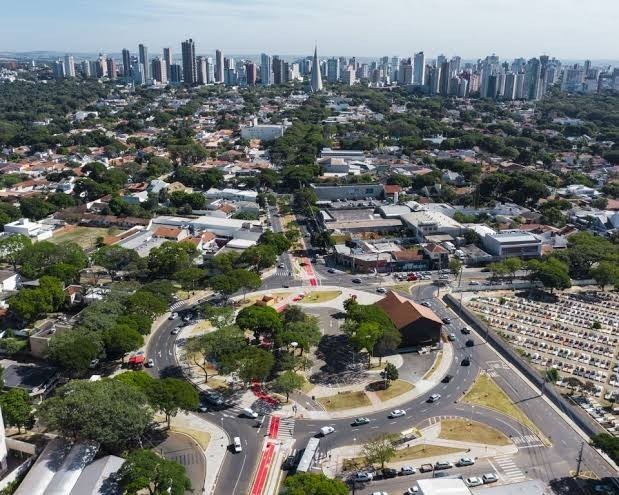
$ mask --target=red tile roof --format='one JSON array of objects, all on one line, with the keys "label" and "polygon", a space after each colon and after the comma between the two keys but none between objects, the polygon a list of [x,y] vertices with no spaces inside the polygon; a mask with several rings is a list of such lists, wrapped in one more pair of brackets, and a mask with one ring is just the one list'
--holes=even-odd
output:
[{"label": "red tile roof", "polygon": [[375,304],[382,308],[387,314],[395,326],[399,329],[401,329],[422,318],[430,320],[436,323],[442,324],[441,320],[431,309],[427,308],[399,295],[392,291],[388,291],[387,296]]}]

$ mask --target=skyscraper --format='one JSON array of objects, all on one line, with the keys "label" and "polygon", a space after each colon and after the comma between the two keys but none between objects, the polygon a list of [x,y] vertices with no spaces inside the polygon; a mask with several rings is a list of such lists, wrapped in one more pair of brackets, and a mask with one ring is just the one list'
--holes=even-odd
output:
[{"label": "skyscraper", "polygon": [[146,82],[152,79],[148,54],[148,49],[144,44],[139,44],[139,63],[143,64],[144,76],[145,82]]},{"label": "skyscraper", "polygon": [[215,82],[220,83],[224,83],[224,58],[222,50],[216,50],[214,73],[215,77]]},{"label": "skyscraper", "polygon": [[168,70],[167,69],[167,65],[165,59],[161,57],[158,57],[152,61],[152,71],[153,79],[163,85],[166,85],[168,81],[167,74]]},{"label": "skyscraper", "polygon": [[257,80],[257,67],[255,63],[251,62],[246,64],[246,71],[247,85],[248,85],[252,86],[256,84]]},{"label": "skyscraper", "polygon": [[197,80],[198,84],[203,85],[207,84],[208,80],[207,71],[207,65],[205,57],[199,56],[197,59]]},{"label": "skyscraper", "polygon": [[130,76],[131,68],[131,60],[130,51],[126,48],[122,50],[123,75],[125,79],[125,80],[129,80]]},{"label": "skyscraper", "polygon": [[263,53],[261,56],[261,64],[260,71],[261,83],[263,86],[267,86],[271,85],[273,80],[272,67],[272,60],[271,56]]},{"label": "skyscraper", "polygon": [[330,58],[327,62],[327,81],[330,83],[337,83],[340,77],[340,68],[339,59],[335,58]]},{"label": "skyscraper", "polygon": [[184,83],[191,86],[197,84],[197,73],[195,51],[195,42],[191,39],[182,42],[182,55],[183,75]]},{"label": "skyscraper", "polygon": [[424,84],[425,76],[425,56],[423,51],[415,54],[414,57],[414,65],[413,84],[420,86]]},{"label": "skyscraper", "polygon": [[65,65],[63,60],[59,59],[59,60],[55,61],[53,65],[53,74],[56,79],[61,79],[65,77]]},{"label": "skyscraper", "polygon": [[167,78],[170,79],[170,72],[172,63],[172,59],[171,48],[167,47],[168,48],[163,48],[163,60],[164,60],[166,64],[167,74]]},{"label": "skyscraper", "polygon": [[90,62],[86,60],[85,60],[81,62],[81,72],[83,77],[86,78],[90,78],[91,76],[90,66]]},{"label": "skyscraper", "polygon": [[273,84],[278,85],[282,84],[283,59],[282,61],[279,56],[275,56],[272,58],[273,78]]},{"label": "skyscraper", "polygon": [[321,72],[320,66],[317,54],[317,46],[315,46],[315,50],[313,58],[312,67],[311,79],[310,86],[310,90],[313,92],[317,92],[322,91],[323,88]]},{"label": "skyscraper", "polygon": [[207,84],[211,84],[215,83],[215,65],[213,60],[211,57],[207,57],[206,62],[207,80]]},{"label": "skyscraper", "polygon": [[170,82],[174,84],[180,84],[182,81],[182,69],[180,65],[178,64],[172,64],[170,71],[171,77]]},{"label": "skyscraper", "polygon": [[75,65],[73,56],[69,55],[65,55],[64,60],[64,67],[65,77],[75,77]]},{"label": "skyscraper", "polygon": [[107,58],[106,62],[107,68],[107,72],[106,74],[109,79],[113,81],[116,80],[117,76],[117,65],[115,61],[115,60],[110,57],[111,58]]}]

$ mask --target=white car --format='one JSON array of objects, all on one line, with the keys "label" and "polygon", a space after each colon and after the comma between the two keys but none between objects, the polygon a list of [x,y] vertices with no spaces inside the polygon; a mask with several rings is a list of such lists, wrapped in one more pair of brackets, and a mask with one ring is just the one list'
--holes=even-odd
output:
[{"label": "white car", "polygon": [[354,480],[358,482],[368,482],[373,480],[373,474],[368,472],[357,472],[354,477]]},{"label": "white car", "polygon": [[441,395],[439,394],[433,394],[428,398],[428,402],[432,403],[438,401],[441,397]]},{"label": "white car", "polygon": [[242,446],[241,442],[240,437],[234,437],[233,442],[233,448],[235,453],[240,453],[242,450]]},{"label": "white car", "polygon": [[418,471],[412,466],[403,466],[402,468],[401,466],[400,473],[402,475],[411,475],[416,473]]},{"label": "white car", "polygon": [[475,462],[472,458],[466,457],[461,457],[457,463],[458,466],[470,466],[475,464]]},{"label": "white car", "polygon": [[[469,285],[476,286],[482,285],[481,284],[480,282],[476,280],[473,280],[469,282]],[[479,479],[478,477],[477,479]]]},{"label": "white car", "polygon": [[488,484],[490,483],[497,482],[498,481],[498,477],[493,473],[486,473],[488,474],[484,474],[482,478],[484,484]]},{"label": "white car", "polygon": [[322,436],[326,436],[334,432],[336,430],[332,427],[330,426],[320,427],[320,433]]},{"label": "white car", "polygon": [[175,328],[171,331],[172,336],[173,335],[175,335],[179,334],[180,330],[180,329],[181,328],[177,327]]},{"label": "white car", "polygon": [[376,292],[383,294],[387,292],[387,289],[383,287],[378,287],[376,290]]},{"label": "white car", "polygon": [[378,492],[373,492],[372,495],[388,495],[388,493],[383,491],[376,491]]},{"label": "white car", "polygon": [[483,480],[479,477],[473,476],[475,477],[470,477],[465,480],[465,482],[468,487],[474,487],[483,485]]},{"label": "white car", "polygon": [[150,368],[154,367],[154,360],[152,359],[148,359],[147,364],[146,362],[146,367]]},{"label": "white car", "polygon": [[179,314],[175,312],[171,314],[168,319],[170,320],[174,320],[178,318]]},{"label": "white car", "polygon": [[389,415],[390,418],[396,418],[407,415],[406,414],[406,411],[401,409],[397,409],[392,411],[391,412]]},{"label": "white car", "polygon": [[411,495],[419,493],[419,487],[417,486],[411,486],[413,487],[409,487],[405,493],[407,495]]},{"label": "white car", "polygon": [[253,419],[259,418],[258,417],[258,413],[257,413],[250,408],[245,408],[242,410],[242,414],[247,417]]},{"label": "white car", "polygon": [[283,263],[279,263],[278,266],[278,268],[285,268],[285,264]]}]

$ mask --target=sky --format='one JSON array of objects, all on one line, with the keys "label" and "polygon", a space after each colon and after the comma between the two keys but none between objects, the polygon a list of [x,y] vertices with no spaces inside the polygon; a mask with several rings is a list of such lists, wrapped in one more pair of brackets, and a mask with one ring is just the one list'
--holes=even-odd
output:
[{"label": "sky", "polygon": [[316,41],[321,56],[339,55],[376,57],[386,55],[409,56],[422,49],[428,57],[460,55],[463,59],[478,59],[494,52],[502,58],[529,57],[544,54],[570,60],[591,59],[619,60],[619,0],[191,0],[3,0],[0,40],[0,52],[55,51],[70,53],[98,52],[117,53],[124,47],[136,52],[138,43],[146,43],[151,54],[161,53],[162,46],[170,46],[178,54],[181,40],[194,38],[197,54],[212,54],[217,47],[230,54],[256,54],[262,52],[283,55],[310,54]]}]

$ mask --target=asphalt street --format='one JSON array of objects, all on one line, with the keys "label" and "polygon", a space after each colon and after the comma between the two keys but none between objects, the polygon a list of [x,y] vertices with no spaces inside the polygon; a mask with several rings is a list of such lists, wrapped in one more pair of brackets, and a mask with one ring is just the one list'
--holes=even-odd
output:
[{"label": "asphalt street", "polygon": [[[399,432],[437,416],[457,416],[468,417],[497,428],[512,437],[520,448],[513,461],[526,476],[547,481],[569,475],[576,467],[576,459],[582,443],[581,437],[533,390],[499,356],[479,335],[472,334],[476,344],[473,348],[466,348],[463,343],[471,336],[463,336],[459,330],[465,325],[435,297],[437,288],[433,285],[421,285],[413,291],[413,298],[419,302],[427,300],[440,317],[449,316],[452,320],[449,330],[456,335],[454,360],[449,372],[455,377],[447,384],[440,383],[429,393],[440,393],[442,398],[432,405],[426,402],[427,396],[417,398],[399,407],[407,411],[407,416],[393,420],[388,418],[388,411],[378,412],[370,416],[371,424],[357,428],[350,427],[350,420],[321,421],[297,419],[294,430],[295,448],[303,449],[310,437],[315,436],[322,426],[329,425],[335,427],[335,432],[321,440],[320,450],[326,455],[335,447],[363,443],[379,432]],[[230,437],[239,436],[244,444],[242,454],[227,453],[215,492],[219,495],[245,493],[249,488],[266,431],[264,427],[258,428],[255,421],[239,417],[237,409],[233,405],[229,409],[199,413],[202,417],[223,427]],[[473,408],[456,401],[471,386],[480,369],[485,369],[519,407],[529,416],[552,443],[551,447],[543,447],[530,430],[510,418],[480,407]],[[176,337],[170,331],[183,323],[178,320],[167,320],[151,338],[147,350],[147,358],[154,359],[155,366],[149,370],[154,376],[180,376],[174,352]],[[350,287],[372,291],[385,281],[381,277],[367,276],[362,284],[353,284],[351,275],[339,270],[330,274],[326,266],[317,263],[314,268],[323,285]],[[263,288],[302,285],[291,277],[292,269],[290,256],[286,253],[277,261],[285,266],[264,282]],[[590,446],[584,445],[583,469],[593,471],[600,477],[616,475],[609,466]],[[269,215],[274,230],[282,230],[281,222],[271,209]],[[471,366],[462,366],[461,362],[465,356],[471,356]]]}]

